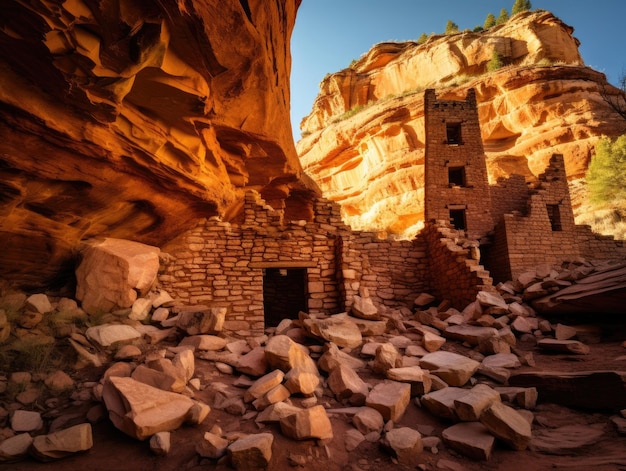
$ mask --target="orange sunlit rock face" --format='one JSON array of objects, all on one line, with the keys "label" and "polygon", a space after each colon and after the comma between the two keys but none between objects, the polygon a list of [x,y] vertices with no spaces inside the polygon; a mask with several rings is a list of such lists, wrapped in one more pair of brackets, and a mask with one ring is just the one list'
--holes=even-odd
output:
[{"label": "orange sunlit rock face", "polygon": [[[304,138],[298,142],[297,147],[304,170],[316,182],[327,197],[341,204],[344,220],[354,228],[384,231],[406,237],[413,235],[423,224],[423,182],[424,136],[423,90],[436,87],[440,99],[464,99],[468,88],[475,88],[490,180],[516,173],[530,178],[543,172],[553,152],[565,155],[568,177],[573,180],[583,177],[596,142],[602,135],[617,136],[624,130],[623,120],[603,101],[600,92],[607,85],[604,75],[584,66],[572,29],[548,12],[527,12],[516,16],[505,24],[480,33],[465,33],[432,37],[425,43],[385,43],[375,46],[350,68],[328,76],[322,83],[311,113],[300,123]],[[495,49],[508,66],[487,74],[487,66]]]},{"label": "orange sunlit rock face", "polygon": [[158,246],[190,226],[198,218],[219,215],[227,220],[237,214],[245,189],[252,188],[264,192],[286,198],[295,187],[301,200],[307,190],[298,182],[301,170],[294,147],[289,120],[290,39],[299,0],[282,0],[278,2],[219,0],[165,2],[69,0],[61,3],[9,1],[0,18],[0,241],[0,278],[8,278],[23,286],[40,286],[65,279],[58,272],[73,269],[72,257],[82,239],[117,236]]}]

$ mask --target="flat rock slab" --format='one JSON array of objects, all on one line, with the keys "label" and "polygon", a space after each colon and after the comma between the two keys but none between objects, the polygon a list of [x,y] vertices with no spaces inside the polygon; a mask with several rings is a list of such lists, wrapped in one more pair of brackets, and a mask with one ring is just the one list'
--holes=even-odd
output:
[{"label": "flat rock slab", "polygon": [[533,387],[537,389],[539,401],[592,410],[618,410],[626,408],[626,371],[584,371],[582,372],[533,372],[514,374],[509,379],[510,386]]},{"label": "flat rock slab", "polygon": [[480,421],[489,431],[493,435],[514,449],[520,451],[527,448],[532,438],[531,425],[523,416],[514,409],[499,402],[494,402],[481,413]]},{"label": "flat rock slab", "polygon": [[42,461],[50,461],[62,458],[80,452],[87,451],[93,446],[92,431],[91,424],[87,423],[83,423],[72,427],[45,435],[36,436],[33,441],[30,452],[36,458]]},{"label": "flat rock slab", "polygon": [[554,455],[569,455],[574,453],[582,448],[593,445],[599,441],[604,434],[605,428],[605,424],[595,424],[591,425],[570,425],[552,429],[544,429],[536,430],[530,444],[531,450]]},{"label": "flat rock slab", "polygon": [[486,356],[482,362],[483,366],[490,368],[517,368],[521,367],[521,363],[516,355],[512,353],[498,353],[498,354]]},{"label": "flat rock slab", "polygon": [[466,342],[472,345],[478,345],[482,339],[498,336],[498,330],[492,327],[472,326],[470,325],[462,324],[460,325],[454,325],[449,327],[444,330],[443,335],[447,338],[459,340],[463,342]]},{"label": "flat rock slab", "polygon": [[573,340],[542,339],[537,344],[537,346],[544,350],[557,353],[563,353],[584,355],[589,354],[590,350],[589,346],[586,345],[579,341]]},{"label": "flat rock slab", "polygon": [[459,453],[474,460],[489,460],[495,443],[495,438],[483,425],[478,422],[468,422],[454,425],[446,429],[442,433],[442,437],[445,444]]},{"label": "flat rock slab", "polygon": [[420,366],[431,371],[434,374],[445,381],[448,385],[458,387],[465,385],[467,382],[479,368],[480,363],[464,356],[450,352],[438,351],[426,355],[420,359]]},{"label": "flat rock slab", "polygon": [[318,319],[310,317],[303,319],[303,324],[305,328],[311,335],[336,344],[340,347],[355,348],[360,346],[363,342],[361,332],[355,322],[347,316],[337,315],[326,318]]},{"label": "flat rock slab", "polygon": [[122,324],[105,324],[97,326],[91,327],[86,330],[86,337],[102,346],[107,347],[119,343],[129,343],[142,337],[142,334],[136,329],[131,326]]}]

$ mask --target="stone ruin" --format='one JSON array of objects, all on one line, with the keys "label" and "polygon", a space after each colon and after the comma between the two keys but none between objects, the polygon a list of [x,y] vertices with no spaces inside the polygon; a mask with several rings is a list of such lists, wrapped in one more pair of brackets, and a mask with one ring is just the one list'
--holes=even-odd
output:
[{"label": "stone ruin", "polygon": [[[40,335],[43,324],[56,326],[45,342],[67,341],[77,358],[76,369],[89,365],[104,371],[99,379],[78,384],[61,370],[39,379],[23,371],[0,375],[0,389],[16,392],[11,410],[0,410],[10,424],[0,445],[0,459],[11,462],[29,455],[47,462],[93,447],[91,424],[107,418],[130,438],[149,441],[153,453],[167,455],[173,433],[185,423],[207,430],[194,446],[200,460],[241,469],[271,469],[275,436],[326,447],[335,436],[332,423],[338,420],[351,424],[341,444],[355,454],[363,443],[378,443],[398,465],[422,466],[443,447],[475,460],[487,460],[498,447],[552,453],[551,440],[566,433],[536,426],[533,412],[543,396],[576,407],[597,406],[591,379],[599,374],[605,386],[602,408],[624,409],[624,373],[609,371],[571,375],[533,372],[534,353],[553,352],[566,356],[588,355],[591,348],[577,329],[540,318],[536,310],[579,293],[582,286],[622,288],[626,269],[623,244],[574,225],[562,158],[554,155],[546,172],[530,185],[515,175],[492,186],[487,183],[472,91],[462,102],[440,101],[427,90],[427,156],[425,229],[412,241],[392,240],[371,232],[352,231],[342,223],[337,205],[322,198],[315,200],[310,220],[285,220],[285,213],[266,204],[256,192],[247,192],[239,223],[207,218],[160,249],[112,239],[90,243],[77,270],[79,306],[67,298],[51,301],[43,293],[16,301],[13,320],[0,316],[0,337]],[[71,394],[73,401],[93,406],[70,428],[57,410],[55,427],[45,423],[32,405],[38,400],[41,380],[50,395]],[[217,425],[206,427],[214,410],[258,427],[259,433],[229,433]],[[422,425],[396,426],[413,407],[449,422],[441,433]],[[605,434],[584,428],[576,430],[577,447],[587,445]],[[618,434],[626,433],[626,412],[609,417]],[[315,457],[293,453],[289,464],[306,468]],[[565,392],[574,386],[579,393],[573,398]],[[83,319],[87,328],[77,328],[76,319]]]}]

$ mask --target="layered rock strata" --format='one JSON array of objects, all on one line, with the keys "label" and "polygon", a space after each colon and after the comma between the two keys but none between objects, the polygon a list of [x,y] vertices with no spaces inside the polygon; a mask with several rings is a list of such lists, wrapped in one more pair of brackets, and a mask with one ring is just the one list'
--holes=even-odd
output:
[{"label": "layered rock strata", "polygon": [[237,215],[244,189],[255,188],[280,205],[286,198],[301,204],[309,192],[299,183],[300,167],[292,141],[289,116],[290,37],[300,0],[283,0],[276,2],[245,1],[163,2],[77,0],[56,2],[9,0],[0,19],[0,233],[0,275],[24,286],[43,286],[59,280],[59,271],[73,268],[72,256],[80,240],[103,236],[125,238],[158,246],[189,226],[196,218],[217,215],[229,219]]},{"label": "layered rock strata", "polygon": [[[520,13],[506,23],[483,32],[433,36],[425,43],[383,43],[375,46],[352,66],[325,78],[310,114],[300,123],[303,137],[296,145],[305,171],[320,186],[325,196],[341,204],[344,220],[354,228],[383,231],[411,237],[423,224],[424,121],[423,89],[436,87],[438,96],[444,100],[462,99],[470,88],[475,88],[481,129],[490,181],[516,173],[530,179],[542,172],[553,153],[564,154],[568,177],[573,181],[583,177],[597,141],[602,135],[615,136],[624,132],[625,123],[602,98],[602,92],[618,93],[607,83],[604,75],[584,66],[572,28],[547,11]],[[492,73],[486,71],[494,51],[499,53],[506,66]]]}]

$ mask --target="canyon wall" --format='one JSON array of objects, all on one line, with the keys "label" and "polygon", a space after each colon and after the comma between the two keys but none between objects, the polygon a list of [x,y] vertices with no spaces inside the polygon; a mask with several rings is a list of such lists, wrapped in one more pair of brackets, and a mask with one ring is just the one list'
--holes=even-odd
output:
[{"label": "canyon wall", "polygon": [[[553,152],[564,155],[568,177],[573,186],[583,177],[597,140],[603,135],[615,136],[625,132],[626,123],[602,98],[603,91],[618,92],[606,82],[605,75],[584,66],[572,28],[547,11],[519,13],[506,23],[482,32],[468,32],[430,37],[423,45],[416,42],[378,44],[348,68],[325,77],[311,112],[301,123],[302,137],[297,146],[304,171],[319,185],[325,196],[339,203],[345,221],[355,229],[384,231],[402,237],[412,237],[423,225],[424,122],[423,93],[426,88],[435,88],[440,99],[464,99],[469,88],[475,89],[490,181],[512,174],[519,174],[530,179],[544,171]],[[486,71],[496,50],[505,66],[493,72]],[[575,201],[575,209],[582,204]]]},{"label": "canyon wall", "polygon": [[258,0],[224,0],[148,2],[136,0],[69,0],[62,2],[7,0],[0,19],[0,248],[0,276],[23,287],[48,286],[66,282],[81,240],[97,237],[119,237],[159,246],[193,225],[197,218],[219,216],[227,220],[238,216],[246,189],[258,190],[269,200],[290,200],[303,207],[312,191],[301,183],[301,169],[292,139],[289,115],[290,38],[300,0],[281,0],[269,3]]}]

